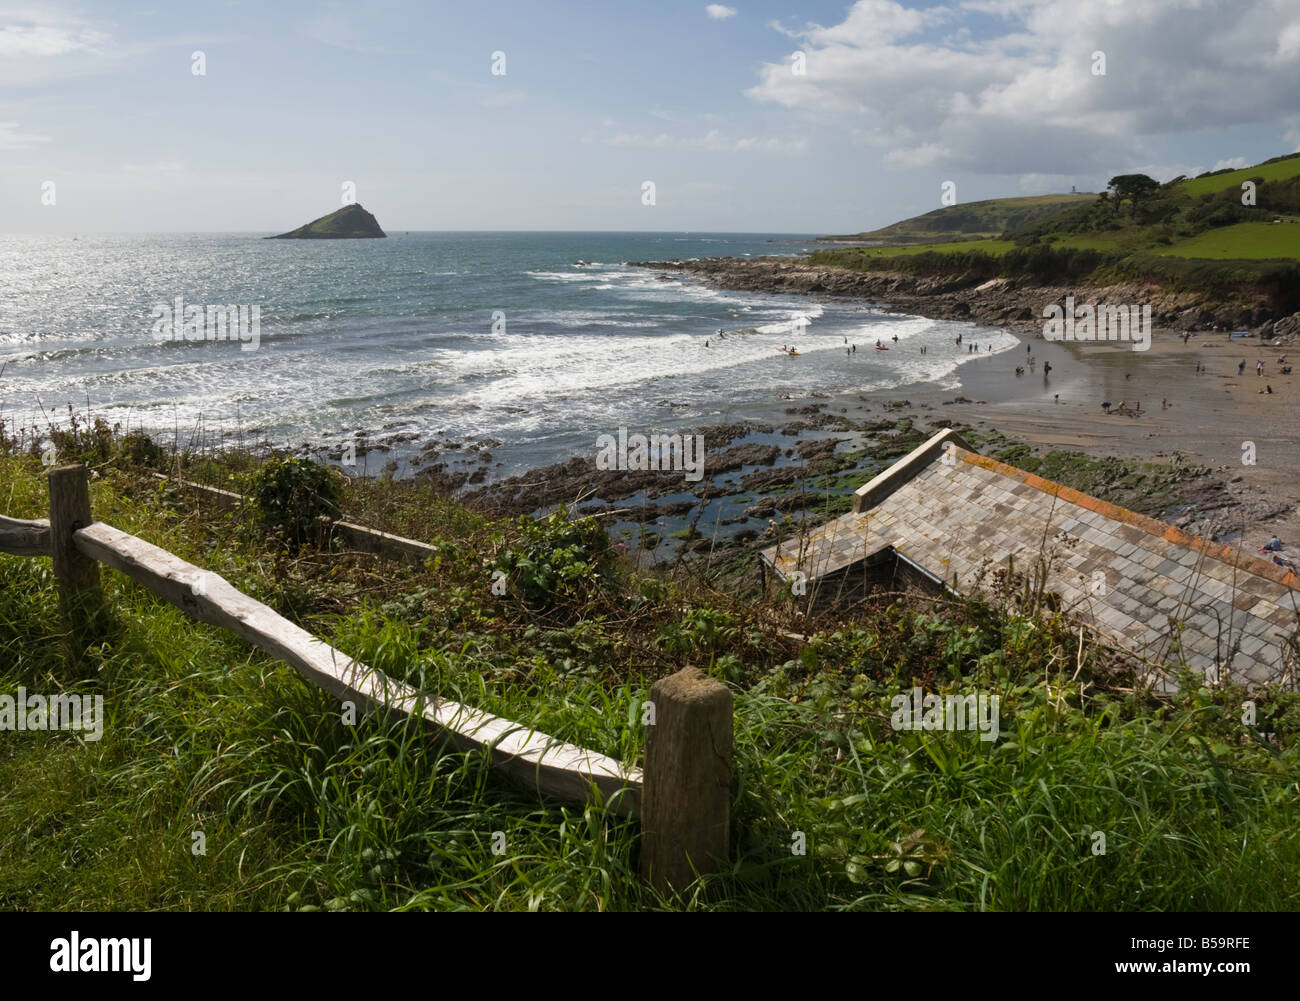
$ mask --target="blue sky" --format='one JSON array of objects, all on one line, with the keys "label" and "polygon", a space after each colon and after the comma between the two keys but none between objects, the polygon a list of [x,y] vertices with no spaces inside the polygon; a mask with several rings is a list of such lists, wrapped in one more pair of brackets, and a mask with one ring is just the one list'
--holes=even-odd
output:
[{"label": "blue sky", "polygon": [[[0,3],[0,232],[286,230],[338,207],[344,180],[388,229],[580,229],[853,233],[938,207],[942,182],[956,181],[958,200],[1101,188],[1111,174],[1140,169],[1161,178],[1251,162],[1300,149],[1300,5],[1290,0],[964,0],[943,4],[901,4],[892,0],[704,3],[684,2],[225,3]],[[656,205],[641,204],[645,180],[656,183]],[[42,184],[54,181],[55,205],[42,205]],[[505,53],[505,75],[492,75],[493,52]],[[204,52],[206,75],[191,72],[194,51]],[[1092,72],[1097,50],[1106,53],[1106,74]],[[794,73],[795,52],[804,53],[806,73]]]}]

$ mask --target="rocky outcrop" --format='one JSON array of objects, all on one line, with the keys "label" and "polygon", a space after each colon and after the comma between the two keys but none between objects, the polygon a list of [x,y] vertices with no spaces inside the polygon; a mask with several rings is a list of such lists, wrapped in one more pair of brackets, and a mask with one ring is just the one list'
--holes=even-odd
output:
[{"label": "rocky outcrop", "polygon": [[[715,258],[686,261],[628,262],[636,266],[690,274],[724,288],[749,291],[816,294],[863,299],[887,305],[891,310],[936,318],[966,320],[988,325],[1042,330],[1044,308],[1073,296],[1077,304],[1151,305],[1154,325],[1183,331],[1217,325],[1231,329],[1258,328],[1273,318],[1264,297],[1250,307],[1224,305],[1197,291],[1174,291],[1155,285],[1131,283],[1102,286],[1044,286],[1027,279],[987,279],[969,274],[915,275],[891,272],[868,272],[812,264],[805,260],[786,258]],[[1278,326],[1292,321],[1279,319]]]},{"label": "rocky outcrop", "polygon": [[1291,340],[1300,334],[1300,311],[1287,317],[1278,320],[1272,325],[1270,336]]},{"label": "rocky outcrop", "polygon": [[385,238],[386,234],[379,225],[375,217],[358,204],[351,204],[296,229],[267,239],[337,239],[360,238]]}]

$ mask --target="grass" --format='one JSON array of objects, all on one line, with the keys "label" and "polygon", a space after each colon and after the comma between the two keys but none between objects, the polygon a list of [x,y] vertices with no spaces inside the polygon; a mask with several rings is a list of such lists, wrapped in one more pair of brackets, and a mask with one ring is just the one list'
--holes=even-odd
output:
[{"label": "grass", "polygon": [[978,251],[995,255],[1000,255],[1015,247],[1013,242],[990,238],[949,242],[863,248],[853,251],[865,257],[877,257],[888,258],[913,255],[933,251],[941,253],[958,253],[970,251]]},{"label": "grass", "polygon": [[1207,231],[1158,251],[1163,254],[1182,257],[1220,260],[1300,259],[1300,224],[1284,222],[1278,224],[1259,222],[1244,222]]},{"label": "grass", "polygon": [[1178,185],[1179,191],[1186,196],[1193,197],[1221,192],[1229,188],[1239,189],[1243,181],[1262,177],[1266,181],[1284,180],[1300,175],[1300,157],[1293,157],[1237,170],[1189,180]]},{"label": "grass", "polygon": [[[1151,231],[1148,227],[1127,227],[1119,230],[1070,234],[1051,241],[1054,247],[1094,250],[1115,253],[1127,253],[1150,249],[1156,244]],[[1159,252],[1158,248],[1152,252]]]},{"label": "grass", "polygon": [[876,230],[843,237],[830,237],[826,239],[905,241],[933,241],[998,235],[1007,230],[1096,197],[1089,194],[1061,194],[1053,195],[1011,197],[959,203],[904,220]]},{"label": "grass", "polygon": [[[414,684],[634,763],[644,742],[637,710],[652,680],[691,662],[729,684],[736,693],[732,847],[728,868],[667,900],[636,879],[637,828],[597,807],[565,808],[524,791],[490,772],[481,756],[445,748],[415,727],[364,717],[345,727],[335,701],[224,631],[191,620],[116,573],[103,571],[110,612],[100,632],[81,642],[62,634],[49,560],[0,556],[0,693],[65,689],[103,694],[108,722],[99,743],[64,733],[0,733],[0,905],[10,909],[395,910],[1291,910],[1300,905],[1300,803],[1297,765],[1300,706],[1292,692],[1256,692],[1258,726],[1241,726],[1242,691],[1186,682],[1177,698],[1156,699],[1135,682],[1141,665],[1077,632],[1006,582],[962,601],[884,597],[849,611],[814,614],[791,597],[758,594],[750,563],[724,583],[696,564],[645,575],[614,565],[543,606],[491,595],[484,570],[528,536],[534,561],[570,566],[544,547],[547,529],[493,521],[410,484],[348,483],[343,508],[355,519],[436,543],[440,556],[421,569],[308,548],[293,556],[237,519],[197,514],[130,463],[109,455],[91,488],[95,516],[217,572],[355,657]],[[982,691],[1000,695],[1002,737],[892,729],[890,698],[915,684],[929,691]],[[0,512],[39,517],[46,503],[40,465],[29,455],[0,451]],[[224,481],[250,467],[238,457],[186,472]],[[782,635],[798,625],[813,635],[801,645]],[[193,853],[196,831],[206,836],[206,854]],[[799,833],[808,853],[791,853]]]}]

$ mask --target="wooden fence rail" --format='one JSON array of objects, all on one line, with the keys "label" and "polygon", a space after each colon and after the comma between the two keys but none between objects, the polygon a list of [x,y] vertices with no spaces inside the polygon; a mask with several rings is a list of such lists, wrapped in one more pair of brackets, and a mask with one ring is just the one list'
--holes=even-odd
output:
[{"label": "wooden fence rail", "polygon": [[51,556],[49,520],[45,519],[31,521],[16,519],[0,516],[0,551],[19,556]]},{"label": "wooden fence rail", "polygon": [[[349,545],[360,551],[404,561],[419,564],[437,555],[437,550],[429,544],[363,526],[344,520],[334,520],[333,525],[334,533]],[[223,509],[232,509],[253,503],[246,496],[230,491],[182,479],[171,481],[183,489],[202,497]],[[169,481],[168,477],[155,472],[154,477],[162,481]]]},{"label": "wooden fence rail", "polygon": [[[645,771],[471,707],[429,695],[347,656],[232,586],[227,581],[141,539],[91,519],[86,468],[77,464],[50,471],[51,520],[27,521],[0,516],[0,551],[15,556],[52,556],[66,615],[99,598],[99,563],[122,572],[194,618],[225,628],[290,666],[331,695],[367,708],[421,718],[461,749],[485,751],[493,766],[540,793],[568,802],[589,803],[595,791],[616,814],[641,820],[644,837],[641,873],[661,889],[680,888],[696,873],[713,872],[725,863],[728,848],[731,727],[731,697],[725,686],[689,668],[655,684],[651,698],[662,702],[655,729],[648,734]],[[388,554],[416,558],[424,544],[342,522]],[[239,494],[202,487],[227,496],[227,503],[242,501]]]}]

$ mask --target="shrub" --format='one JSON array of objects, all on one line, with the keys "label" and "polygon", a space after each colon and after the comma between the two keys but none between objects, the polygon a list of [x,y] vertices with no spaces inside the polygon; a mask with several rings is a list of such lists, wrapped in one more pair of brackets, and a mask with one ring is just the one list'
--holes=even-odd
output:
[{"label": "shrub", "polygon": [[251,491],[261,523],[269,530],[279,532],[294,551],[306,541],[320,546],[329,538],[330,520],[340,517],[340,489],[331,470],[308,459],[272,459],[263,463],[252,477]]},{"label": "shrub", "polygon": [[137,430],[126,433],[119,441],[118,450],[119,464],[125,468],[140,467],[151,469],[160,469],[166,464],[167,454],[148,434],[141,430]]},{"label": "shrub", "polygon": [[591,517],[571,522],[567,508],[562,507],[541,520],[525,515],[519,519],[520,537],[498,555],[493,566],[507,575],[512,593],[520,594],[525,602],[536,608],[551,608],[560,603],[588,597],[605,587],[612,564],[611,548],[607,533]]}]

